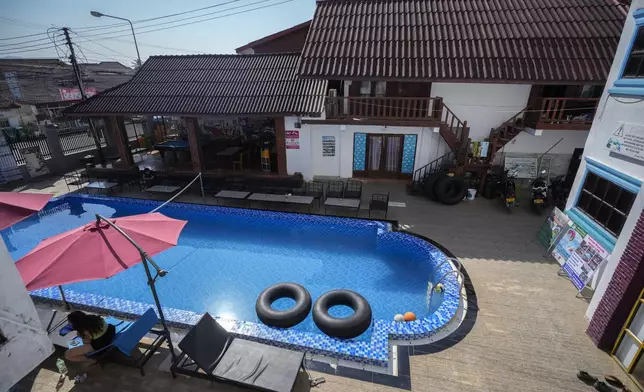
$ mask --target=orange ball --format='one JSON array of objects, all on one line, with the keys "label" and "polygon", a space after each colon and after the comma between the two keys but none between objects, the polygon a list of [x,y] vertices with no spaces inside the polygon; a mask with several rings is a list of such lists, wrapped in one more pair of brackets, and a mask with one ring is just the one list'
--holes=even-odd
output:
[{"label": "orange ball", "polygon": [[412,312],[406,312],[403,317],[405,321],[415,321],[416,319],[416,317],[414,313]]}]

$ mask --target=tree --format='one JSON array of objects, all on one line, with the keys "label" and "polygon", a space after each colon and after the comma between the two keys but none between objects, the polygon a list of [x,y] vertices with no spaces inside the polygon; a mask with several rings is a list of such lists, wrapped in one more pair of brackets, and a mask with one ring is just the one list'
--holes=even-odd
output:
[{"label": "tree", "polygon": [[134,59],[131,64],[131,68],[132,68],[136,71],[138,71],[142,64],[140,60],[138,59]]}]

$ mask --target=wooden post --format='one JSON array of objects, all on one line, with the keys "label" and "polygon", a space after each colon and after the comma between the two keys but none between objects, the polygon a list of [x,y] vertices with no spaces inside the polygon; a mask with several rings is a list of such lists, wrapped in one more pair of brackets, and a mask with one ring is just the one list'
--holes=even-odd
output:
[{"label": "wooden post", "polygon": [[286,160],[285,132],[285,121],[284,117],[275,117],[275,129],[276,145],[277,163],[278,175],[287,175]]},{"label": "wooden post", "polygon": [[193,171],[197,172],[201,172],[203,167],[203,157],[200,140],[198,121],[196,118],[183,118],[186,128],[188,139],[192,163]]},{"label": "wooden post", "polygon": [[112,116],[106,119],[106,126],[110,135],[111,140],[114,144],[116,148],[122,165],[128,168],[135,165],[134,159],[129,146],[129,141],[126,130],[123,116]]}]

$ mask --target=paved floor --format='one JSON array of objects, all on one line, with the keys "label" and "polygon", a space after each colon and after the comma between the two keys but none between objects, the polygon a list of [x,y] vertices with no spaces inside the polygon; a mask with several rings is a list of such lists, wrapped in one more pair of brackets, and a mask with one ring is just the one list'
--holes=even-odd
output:
[{"label": "paved floor", "polygon": [[[628,378],[607,354],[596,349],[584,332],[587,324],[584,314],[587,304],[575,297],[575,289],[569,282],[557,276],[558,266],[542,257],[542,250],[535,240],[535,234],[543,219],[521,206],[510,215],[495,201],[479,199],[454,206],[444,206],[421,198],[406,195],[403,183],[372,180],[365,185],[363,200],[365,205],[371,192],[390,191],[392,201],[405,202],[407,207],[391,207],[389,218],[397,220],[408,229],[438,241],[458,256],[467,270],[477,294],[479,309],[475,325],[464,339],[457,341],[448,339],[437,345],[432,354],[414,353],[410,360],[412,391],[588,391],[595,390],[576,379],[579,368],[596,375],[614,374],[626,382],[631,390],[636,390]],[[186,378],[172,379],[168,373],[152,371],[143,378],[134,370],[111,364],[103,369],[94,369],[86,382],[75,386],[68,379],[59,390],[103,392],[122,391],[188,391],[207,390],[238,391],[242,389]],[[58,380],[53,357],[22,381],[18,390],[31,391],[55,391]],[[323,391],[393,391],[397,389],[362,381],[314,372],[313,377],[324,376],[327,382],[313,389]],[[43,190],[58,190],[60,183],[49,181],[47,186],[33,185]],[[309,391],[305,377],[300,377],[296,390]],[[160,353],[155,360],[159,363],[167,353]],[[368,211],[361,211],[363,217]]]}]

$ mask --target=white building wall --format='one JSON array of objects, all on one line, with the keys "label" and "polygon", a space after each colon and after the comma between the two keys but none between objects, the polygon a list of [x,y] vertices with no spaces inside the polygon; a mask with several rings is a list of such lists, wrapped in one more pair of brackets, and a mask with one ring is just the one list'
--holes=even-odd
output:
[{"label": "white building wall", "polygon": [[[442,155],[448,152],[448,147],[438,132],[437,128],[358,125],[303,124],[299,130],[300,144],[300,149],[287,149],[287,170],[289,174],[301,172],[306,180],[310,180],[315,176],[331,176],[348,178],[353,176],[353,155],[354,133],[361,133],[413,134],[417,135],[417,142],[414,166],[415,170]],[[336,149],[334,157],[323,157],[322,152],[322,136],[334,136],[336,140]],[[286,130],[294,130],[290,128],[288,119],[286,125]]]},{"label": "white building wall", "polygon": [[546,156],[551,158],[550,173],[551,177],[563,174],[567,172],[573,153],[576,148],[584,148],[589,131],[551,130],[542,130],[538,136],[527,132],[521,132],[501,149],[497,153],[494,162],[496,164],[502,164],[502,157],[534,157],[538,158],[551,149]]},{"label": "white building wall", "polygon": [[526,107],[530,93],[531,85],[521,84],[495,84],[473,83],[432,83],[431,92],[431,97],[442,97],[444,104],[451,109],[460,120],[466,121],[470,129],[470,138],[474,141],[482,141],[488,137],[492,128],[496,128]]},{"label": "white building wall", "polygon": [[0,111],[0,117],[4,117],[7,118],[10,127],[16,128],[22,126],[21,124],[26,124],[30,123],[37,124],[37,120],[36,116],[37,112],[34,106],[28,105],[24,105],[19,108],[4,110]]},{"label": "white building wall", "polygon": [[21,277],[3,241],[0,238],[0,331],[9,340],[4,344],[0,346],[0,391],[7,390],[24,377],[37,366],[53,352],[53,346],[43,329],[34,305],[25,287]]},{"label": "white building wall", "polygon": [[[632,15],[633,11],[644,7],[644,0],[634,0],[631,6],[613,62],[604,92],[599,103],[597,112],[585,145],[584,156],[589,158],[618,171],[644,181],[644,164],[631,162],[612,156],[607,148],[606,144],[621,122],[625,122],[644,126],[644,101],[639,97],[612,96],[607,92],[617,78],[630,41],[634,31],[634,19]],[[603,269],[598,271],[595,281],[595,292],[586,313],[587,318],[591,318],[610,281],[639,216],[644,208],[644,187],[642,187],[637,197],[622,231],[608,260]],[[586,167],[585,159],[582,163],[576,177],[566,209],[573,207],[574,197],[578,192]]]}]

